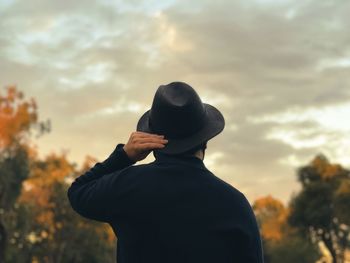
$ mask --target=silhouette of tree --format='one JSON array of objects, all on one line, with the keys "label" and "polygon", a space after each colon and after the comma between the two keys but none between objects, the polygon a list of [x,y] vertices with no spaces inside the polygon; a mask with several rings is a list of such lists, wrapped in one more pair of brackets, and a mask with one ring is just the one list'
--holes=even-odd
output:
[{"label": "silhouette of tree", "polygon": [[322,241],[331,254],[334,263],[340,263],[344,261],[344,254],[345,250],[349,245],[349,229],[350,181],[350,176],[349,171],[338,164],[331,164],[324,155],[318,155],[313,159],[311,163],[303,167],[298,170],[298,179],[302,186],[301,190],[292,200],[290,205],[291,211],[289,218],[290,224],[298,228],[301,233],[307,236],[314,243]]},{"label": "silhouette of tree", "polygon": [[257,218],[262,237],[264,252],[265,263],[278,263],[282,262],[287,263],[292,263],[296,262],[301,263],[306,263],[315,262],[319,256],[316,249],[306,239],[301,236],[289,225],[287,220],[289,212],[289,209],[280,201],[269,195],[258,199],[253,203],[253,208]]},{"label": "silhouette of tree", "polygon": [[31,155],[35,155],[35,149],[28,143],[33,126],[38,124],[37,108],[34,99],[26,100],[22,92],[19,92],[14,86],[5,88],[5,95],[0,94],[0,263],[4,262],[7,243],[8,239],[13,240],[13,237],[9,235],[9,228],[12,223],[15,216],[17,207],[15,204],[16,200],[20,193],[22,181],[28,177],[30,164],[29,159]]},{"label": "silhouette of tree", "polygon": [[[67,262],[114,262],[114,254],[113,256],[115,241],[114,234],[108,224],[103,224],[82,218],[72,210],[68,201],[67,196],[68,183],[69,179],[78,175],[83,171],[76,170],[76,165],[68,161],[65,154],[58,155],[53,153],[42,160],[37,160],[33,163],[30,176],[23,184],[23,190],[18,202],[25,205],[30,208],[30,226],[24,235],[29,237],[24,252],[16,262],[23,259],[22,255],[25,254],[33,260],[52,263]],[[86,161],[83,167],[87,166]]]},{"label": "silhouette of tree", "polygon": [[76,263],[83,262],[114,262],[115,256],[115,237],[113,231],[107,224],[103,224],[82,218],[71,209],[67,196],[68,183],[88,169],[97,161],[88,155],[82,167],[79,171],[74,163],[69,162],[65,154],[60,155],[53,153],[39,160],[37,151],[31,140],[34,131],[40,136],[50,131],[51,127],[50,121],[38,122],[38,114],[35,99],[25,100],[23,93],[18,91],[16,87],[6,87],[4,96],[0,94],[0,263],[29,263],[36,262],[41,263],[72,262]]}]

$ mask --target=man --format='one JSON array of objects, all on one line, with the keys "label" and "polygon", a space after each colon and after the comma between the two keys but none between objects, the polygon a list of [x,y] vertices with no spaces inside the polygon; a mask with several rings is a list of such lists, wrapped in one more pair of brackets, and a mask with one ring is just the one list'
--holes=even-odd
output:
[{"label": "man", "polygon": [[[123,263],[232,263],[263,263],[260,235],[252,209],[244,195],[236,189],[211,173],[203,163],[207,142],[222,131],[224,127],[224,119],[221,113],[213,106],[203,103],[193,88],[184,82],[173,82],[167,85],[161,85],[156,92],[151,109],[142,115],[138,123],[136,132],[132,133],[126,144],[118,144],[113,152],[105,161],[97,164],[74,181],[68,191],[69,200],[74,210],[86,218],[109,223],[117,236],[117,263]],[[132,164],[145,158],[152,150],[156,160],[148,164],[138,165]]]}]

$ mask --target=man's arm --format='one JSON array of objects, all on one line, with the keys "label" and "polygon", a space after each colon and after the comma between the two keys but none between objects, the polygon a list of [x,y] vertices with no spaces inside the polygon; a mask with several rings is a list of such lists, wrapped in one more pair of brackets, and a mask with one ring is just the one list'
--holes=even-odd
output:
[{"label": "man's arm", "polygon": [[75,180],[69,188],[67,194],[72,207],[77,213],[87,218],[99,221],[108,221],[108,214],[106,210],[108,205],[106,202],[110,202],[110,200],[106,200],[108,196],[106,192],[109,182],[113,178],[106,178],[101,180],[104,176],[112,174],[117,177],[119,173],[115,173],[135,163],[135,161],[131,160],[123,149],[124,144],[118,144],[110,156],[105,161],[96,163],[96,164],[82,175],[76,178]]},{"label": "man's arm", "polygon": [[119,199],[122,187],[121,173],[123,173],[123,169],[130,166],[136,162],[143,159],[154,149],[163,148],[167,140],[162,136],[140,132],[134,132],[131,135],[127,144],[118,144],[114,151],[105,161],[96,163],[92,168],[76,179],[68,189],[67,195],[72,207],[76,212],[85,217],[91,219],[104,222],[108,222],[114,214],[119,213],[122,209],[123,205]]}]

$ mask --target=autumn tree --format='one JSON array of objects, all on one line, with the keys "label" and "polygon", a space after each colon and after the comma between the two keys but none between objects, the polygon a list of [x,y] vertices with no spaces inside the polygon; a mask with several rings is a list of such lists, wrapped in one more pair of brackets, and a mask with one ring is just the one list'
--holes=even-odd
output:
[{"label": "autumn tree", "polygon": [[[24,94],[16,89],[16,87],[6,87],[4,95],[0,92],[0,262],[4,262],[6,246],[9,239],[13,233],[9,233],[10,227],[17,212],[16,200],[20,193],[22,182],[29,176],[30,156],[35,154],[35,150],[28,142],[32,132],[35,128],[35,125],[39,125],[36,103],[33,98],[28,100],[24,98]],[[40,128],[38,130],[40,135]]]},{"label": "autumn tree", "polygon": [[[32,221],[27,233],[22,234],[29,237],[29,242],[27,242],[21,256],[17,259],[15,254],[11,260],[14,262],[21,262],[27,258],[43,263],[78,262],[89,262],[93,263],[104,262],[113,262],[114,258],[113,254],[115,245],[115,239],[113,231],[107,224],[103,224],[82,218],[72,210],[68,201],[67,196],[68,183],[75,177],[81,174],[83,170],[88,169],[91,158],[87,158],[81,170],[77,170],[75,164],[69,162],[65,154],[58,155],[53,153],[40,160],[36,160],[33,164],[30,176],[23,184],[23,190],[18,202],[30,207]],[[22,254],[27,254],[24,258]]]},{"label": "autumn tree", "polygon": [[37,108],[34,99],[26,100],[22,92],[13,87],[6,87],[4,96],[0,94],[0,263],[29,263],[36,262],[40,263],[77,262],[114,262],[115,244],[115,236],[110,226],[82,218],[71,209],[67,196],[67,189],[72,180],[90,168],[97,160],[88,155],[81,169],[77,169],[76,164],[69,162],[65,154],[58,154],[52,153],[39,160],[36,148],[31,139],[35,130],[39,136],[50,130],[50,121],[39,122]]},{"label": "autumn tree", "polygon": [[296,262],[301,263],[306,263],[315,262],[319,256],[316,250],[301,236],[289,225],[287,220],[289,213],[289,209],[280,201],[269,195],[258,199],[254,202],[253,207],[261,232],[264,251],[264,258],[266,263],[278,263],[282,262],[287,263],[292,263]]},{"label": "autumn tree", "polygon": [[324,155],[318,155],[308,165],[301,167],[298,171],[298,180],[302,187],[301,191],[293,198],[290,205],[291,211],[289,218],[290,224],[295,227],[303,234],[307,236],[312,243],[323,242],[332,256],[333,263],[340,263],[344,262],[344,252],[349,246],[349,232],[350,215],[349,211],[350,203],[350,172],[338,164],[332,164]]},{"label": "autumn tree", "polygon": [[278,241],[282,239],[283,231],[287,227],[286,220],[288,212],[286,207],[284,206],[282,202],[277,199],[273,198],[273,197],[269,195],[258,199],[253,203],[253,208],[257,217],[260,228],[261,233],[263,237],[267,240],[271,240]]}]

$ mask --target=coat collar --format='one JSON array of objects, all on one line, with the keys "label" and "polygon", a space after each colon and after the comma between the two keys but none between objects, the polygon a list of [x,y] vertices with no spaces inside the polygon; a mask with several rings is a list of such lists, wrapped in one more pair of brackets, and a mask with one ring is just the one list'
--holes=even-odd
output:
[{"label": "coat collar", "polygon": [[199,167],[197,168],[207,169],[203,161],[197,157],[190,155],[175,155],[167,154],[155,151],[153,151],[153,154],[155,158],[155,163],[179,163],[186,164],[192,166]]}]

